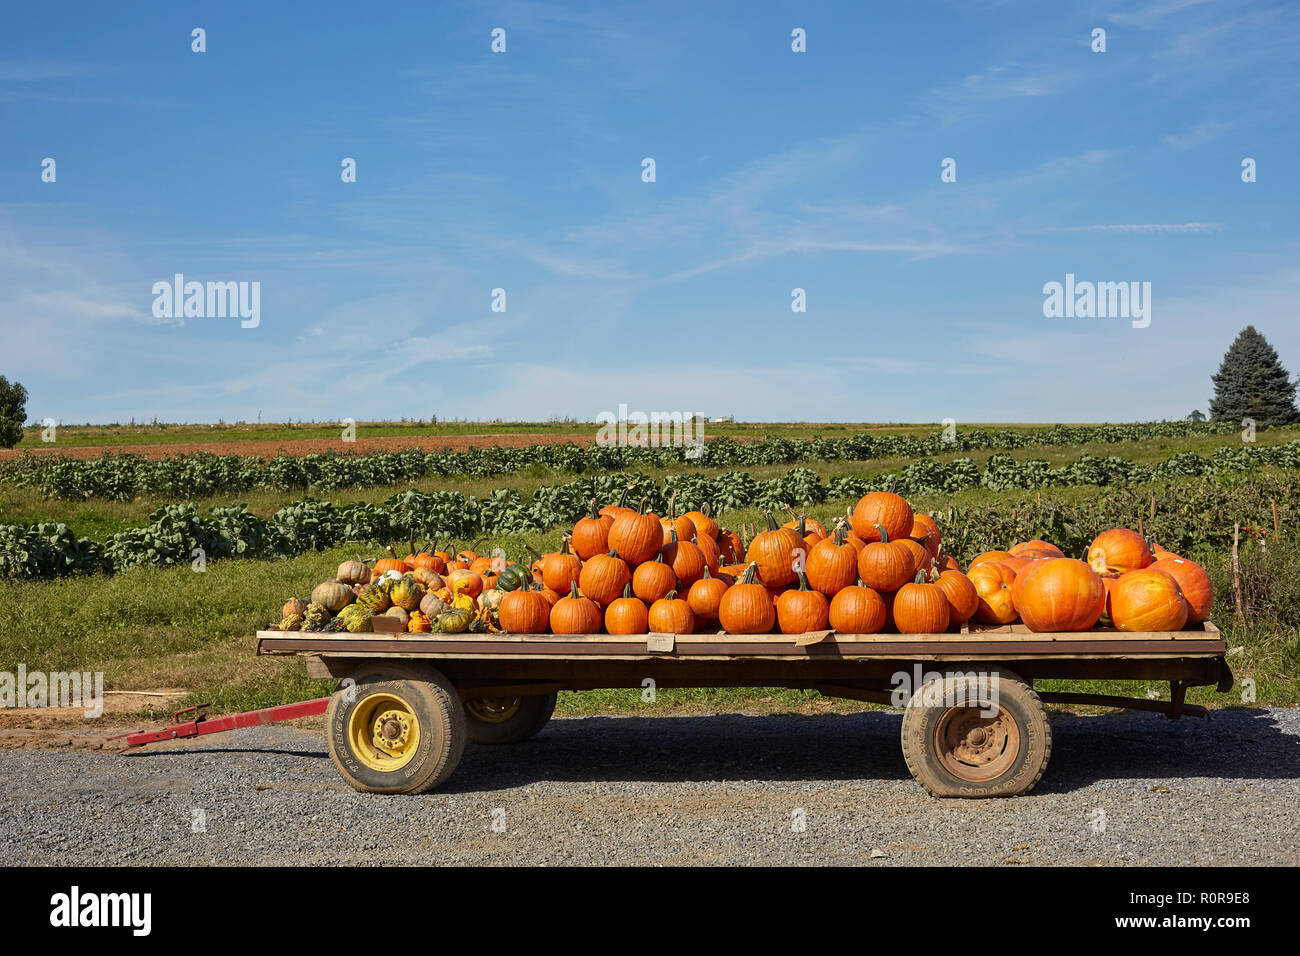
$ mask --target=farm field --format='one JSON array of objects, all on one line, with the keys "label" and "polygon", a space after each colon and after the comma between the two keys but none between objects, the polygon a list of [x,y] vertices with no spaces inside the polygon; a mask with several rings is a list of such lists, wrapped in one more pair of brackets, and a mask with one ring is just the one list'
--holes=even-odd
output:
[{"label": "farm field", "polygon": [[[268,624],[287,595],[306,593],[345,559],[382,554],[383,540],[360,540],[275,559],[215,559],[198,575],[184,562],[168,567],[139,566],[113,574],[76,574],[53,580],[0,580],[0,661],[24,661],[29,668],[104,670],[109,688],[124,691],[177,688],[184,703],[211,702],[217,710],[267,706],[328,692],[328,683],[308,680],[301,660],[253,657],[253,631]],[[1259,703],[1300,704],[1300,647],[1294,635],[1300,611],[1287,583],[1300,558],[1283,532],[1265,550],[1249,538],[1243,552],[1248,584],[1244,617],[1237,620],[1226,551],[1234,520],[1251,527],[1277,520],[1281,530],[1300,517],[1300,494],[1293,471],[1270,467],[1217,477],[1174,479],[1122,487],[1005,488],[971,487],[954,492],[909,494],[917,508],[970,529],[964,537],[950,525],[951,547],[962,562],[1006,539],[1046,536],[1073,553],[1103,526],[1147,523],[1153,534],[1181,542],[1187,556],[1202,561],[1216,582],[1214,615],[1234,650],[1233,668],[1255,679]],[[48,500],[36,490],[0,480],[0,525],[64,521],[76,534],[100,539],[149,524],[151,513],[178,500],[151,495],[130,501]],[[967,457],[982,469],[995,454],[1060,467],[1088,455],[1153,465],[1185,452],[1207,457],[1243,445],[1236,432],[1113,441],[939,454],[927,460],[945,464]],[[526,500],[539,490],[574,477],[556,470],[534,469],[504,476],[428,478],[409,484],[320,491],[311,497],[340,506],[379,505],[397,492],[457,493],[483,500],[507,487]],[[659,701],[671,711],[685,714],[729,710],[812,714],[870,709],[873,705],[823,699],[814,692],[773,689],[664,690]],[[837,480],[871,480],[917,464],[905,457],[810,463],[800,466],[831,488]],[[201,514],[239,501],[264,520],[304,497],[301,492],[256,489],[234,496],[222,493],[192,500]],[[632,690],[562,694],[559,712],[570,715],[636,712],[641,702]],[[640,480],[658,483],[686,472],[713,480],[741,469],[755,481],[780,481],[791,469],[787,464],[640,469]],[[555,549],[560,537],[557,528],[490,534],[490,542],[512,556]],[[847,496],[807,504],[808,515],[827,522],[855,502]],[[734,507],[719,515],[727,526],[760,525],[762,507]],[[1260,430],[1254,446],[1267,448],[1295,440],[1294,429]],[[1135,694],[1161,693],[1159,686],[1096,684],[1095,692]],[[1219,513],[1218,501],[1240,502],[1239,514]],[[1193,691],[1191,700],[1216,702],[1212,691]],[[472,543],[468,535],[451,535],[449,543],[462,547]],[[914,437],[930,434],[935,426],[915,426]],[[172,453],[182,446],[158,444]]]}]

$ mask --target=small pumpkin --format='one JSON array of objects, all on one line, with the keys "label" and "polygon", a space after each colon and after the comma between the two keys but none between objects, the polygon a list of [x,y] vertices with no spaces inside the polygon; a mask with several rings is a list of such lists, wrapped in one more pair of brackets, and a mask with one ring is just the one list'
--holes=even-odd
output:
[{"label": "small pumpkin", "polygon": [[830,599],[840,590],[854,583],[857,577],[858,550],[847,542],[847,524],[842,520],[836,524],[832,537],[817,542],[809,552],[806,562],[805,572],[809,585]]},{"label": "small pumpkin", "polygon": [[436,593],[428,592],[422,599],[419,605],[419,611],[432,621],[437,619],[449,606],[445,599]]},{"label": "small pumpkin", "polygon": [[502,630],[509,633],[544,633],[548,630],[551,605],[547,598],[530,582],[504,594],[498,612],[498,620]]},{"label": "small pumpkin", "polygon": [[[611,552],[594,556],[583,565],[578,580],[580,591],[601,607],[605,607],[618,598],[632,579],[632,573],[625,562]],[[560,593],[558,588],[551,590]]]},{"label": "small pumpkin", "polygon": [[892,492],[879,491],[868,493],[861,498],[851,513],[850,519],[853,530],[864,542],[881,541],[879,528],[883,528],[889,540],[899,540],[908,536],[913,526],[914,516],[912,508],[904,498]]},{"label": "small pumpkin", "polygon": [[633,595],[630,582],[624,587],[623,595],[610,603],[605,611],[604,618],[605,628],[608,634],[643,634],[648,632],[648,610],[644,602]]},{"label": "small pumpkin", "polygon": [[424,588],[411,576],[406,576],[392,586],[389,590],[389,596],[392,604],[408,612],[418,609],[426,593]]},{"label": "small pumpkin", "polygon": [[807,551],[806,543],[794,529],[778,527],[771,512],[765,512],[765,519],[767,528],[754,537],[747,550],[745,560],[756,568],[756,576],[761,583],[770,587],[778,587],[795,582],[797,573],[794,566],[795,550]]},{"label": "small pumpkin", "polygon": [[962,625],[972,617],[979,606],[979,597],[974,586],[968,577],[958,570],[949,570],[938,571],[934,582],[944,594],[948,602],[950,624]]},{"label": "small pumpkin", "polygon": [[933,558],[937,557],[941,548],[942,536],[936,523],[930,516],[925,514],[915,513],[913,517],[913,525],[908,537],[923,545]]},{"label": "small pumpkin", "polygon": [[569,595],[560,599],[550,610],[549,621],[552,632],[556,634],[594,634],[600,631],[603,621],[600,609],[592,600],[579,594],[577,583],[572,582]]},{"label": "small pumpkin", "polygon": [[844,634],[864,634],[877,633],[884,627],[887,616],[887,608],[881,594],[860,582],[843,588],[835,594],[829,605],[828,622],[836,632]]},{"label": "small pumpkin", "polygon": [[[664,538],[658,517],[652,513],[628,510],[618,514],[610,528],[608,542],[614,552],[631,566],[635,566],[654,557],[663,546]],[[643,499],[642,508],[646,505]]]},{"label": "small pumpkin", "polygon": [[640,563],[632,574],[631,583],[634,594],[643,601],[651,603],[660,599],[676,587],[677,577],[671,566],[667,563],[662,550],[653,560]]},{"label": "small pumpkin", "polygon": [[694,614],[687,601],[677,597],[677,593],[674,589],[650,606],[648,614],[648,626],[651,632],[677,635],[693,633],[695,624]]},{"label": "small pumpkin", "polygon": [[300,598],[291,598],[283,605],[281,613],[283,618],[287,618],[295,615],[300,616],[305,615],[309,602]]},{"label": "small pumpkin", "polygon": [[782,592],[775,602],[778,627],[781,632],[787,634],[798,634],[826,629],[829,615],[829,603],[827,597],[819,590],[810,590],[805,572],[798,572],[799,587]]},{"label": "small pumpkin", "polygon": [[582,568],[582,563],[578,556],[567,551],[568,540],[567,536],[561,550],[541,556],[541,564],[542,584],[558,592],[568,591],[571,584],[577,582]]},{"label": "small pumpkin", "polygon": [[430,618],[418,610],[410,613],[407,623],[407,631],[410,633],[430,633],[432,626]]},{"label": "small pumpkin", "polygon": [[579,559],[585,562],[599,554],[603,554],[609,551],[608,537],[610,528],[614,522],[613,517],[600,514],[596,508],[596,500],[590,501],[590,513],[575,524],[571,536],[572,549]]},{"label": "small pumpkin", "polygon": [[661,554],[665,563],[671,566],[675,576],[676,587],[684,591],[693,583],[701,577],[706,564],[704,556],[699,546],[691,541],[679,538],[677,528],[672,526],[669,530],[669,542],[662,547]]},{"label": "small pumpkin", "polygon": [[451,634],[464,633],[468,628],[473,618],[472,612],[466,609],[453,607],[440,614],[437,619],[438,628],[439,632]]},{"label": "small pumpkin", "polygon": [[359,559],[342,562],[338,567],[336,577],[339,581],[350,585],[367,583],[370,579],[371,569]]},{"label": "small pumpkin", "polygon": [[756,564],[750,563],[738,581],[728,589],[721,599],[719,607],[719,619],[724,631],[735,634],[767,633],[772,629],[776,615],[775,608],[764,586],[756,582]]},{"label": "small pumpkin", "polygon": [[532,575],[527,566],[516,562],[509,562],[501,571],[497,578],[495,583],[498,590],[509,592],[518,589],[526,583],[532,583]]},{"label": "small pumpkin", "polygon": [[697,533],[717,540],[720,530],[718,522],[712,516],[710,504],[705,502],[699,510],[686,512],[683,517],[689,519],[696,530]]},{"label": "small pumpkin", "polygon": [[913,553],[902,543],[894,541],[884,525],[875,525],[876,536],[858,553],[858,575],[865,585],[879,592],[894,592],[913,578],[917,571]]},{"label": "small pumpkin", "polygon": [[896,593],[891,608],[894,625],[900,633],[913,634],[938,634],[947,631],[950,621],[949,605],[945,592],[936,585],[927,581],[925,573],[918,571],[914,581],[903,586]]},{"label": "small pumpkin", "polygon": [[697,623],[717,622],[721,600],[729,586],[724,580],[712,576],[707,566],[701,578],[691,585],[687,595],[687,601],[695,615]]}]

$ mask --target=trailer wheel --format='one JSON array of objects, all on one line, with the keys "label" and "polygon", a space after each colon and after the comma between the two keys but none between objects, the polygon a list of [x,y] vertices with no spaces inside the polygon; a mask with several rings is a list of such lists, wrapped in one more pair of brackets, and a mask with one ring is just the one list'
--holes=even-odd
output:
[{"label": "trailer wheel", "polygon": [[512,697],[487,697],[466,699],[464,705],[469,740],[479,745],[496,745],[520,742],[531,738],[541,731],[551,717],[557,700],[557,693]]},{"label": "trailer wheel", "polygon": [[355,685],[335,692],[326,710],[326,731],[331,758],[344,779],[359,791],[388,794],[423,793],[436,787],[447,779],[461,760],[466,738],[465,718],[460,701],[450,682],[436,670],[395,663],[381,671],[358,676]]},{"label": "trailer wheel", "polygon": [[955,674],[927,682],[915,692],[904,713],[901,733],[904,759],[914,778],[936,797],[976,798],[1014,796],[1030,791],[1044,773],[1051,753],[1051,727],[1039,696],[1021,678],[1007,670],[990,674]]}]

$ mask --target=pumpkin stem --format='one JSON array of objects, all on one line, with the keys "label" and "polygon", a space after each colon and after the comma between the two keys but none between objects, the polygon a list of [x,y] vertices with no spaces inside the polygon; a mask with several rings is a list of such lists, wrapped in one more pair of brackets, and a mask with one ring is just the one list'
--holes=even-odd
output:
[{"label": "pumpkin stem", "polygon": [[630,582],[626,584],[623,590],[623,598],[628,599],[633,597],[632,587]]},{"label": "pumpkin stem", "polygon": [[569,596],[572,599],[578,599],[580,596],[578,590],[578,586],[576,581],[571,581],[571,588]]},{"label": "pumpkin stem", "polygon": [[712,518],[712,511],[711,504],[707,501],[705,501],[700,508],[701,513],[708,518]]},{"label": "pumpkin stem", "polygon": [[472,543],[468,550],[477,553],[478,546],[488,540],[487,537],[483,537]]},{"label": "pumpkin stem", "polygon": [[889,543],[889,537],[887,531],[884,526],[877,524],[874,526],[879,532],[881,542],[885,543]]},{"label": "pumpkin stem", "polygon": [[712,578],[707,562],[704,567],[701,579],[708,579]]},{"label": "pumpkin stem", "polygon": [[842,519],[838,519],[834,527],[833,536],[833,542],[836,547],[841,547],[846,544],[847,534],[846,522]]},{"label": "pumpkin stem", "polygon": [[797,574],[799,585],[798,590],[808,592],[808,585],[805,573],[806,572],[800,571]]},{"label": "pumpkin stem", "polygon": [[675,501],[676,503],[676,490],[674,489],[670,495],[669,508],[669,518],[670,522],[675,522],[677,515]]},{"label": "pumpkin stem", "polygon": [[742,584],[755,584],[754,579],[756,572],[756,562],[750,562],[747,566],[740,579],[737,583]]},{"label": "pumpkin stem", "polygon": [[662,599],[670,601],[675,599],[677,593],[675,589],[667,592]]},{"label": "pumpkin stem", "polygon": [[767,510],[764,515],[768,531],[774,531],[778,529],[778,525],[772,512]]},{"label": "pumpkin stem", "polygon": [[646,510],[648,502],[648,497],[642,497],[639,504],[637,511],[640,514],[646,514]]},{"label": "pumpkin stem", "polygon": [[572,532],[565,530],[567,531],[562,532],[562,539],[559,551],[560,554],[572,554]]},{"label": "pumpkin stem", "polygon": [[629,484],[625,487],[621,493],[617,503],[618,507],[622,508],[626,507],[626,501],[628,494],[633,488],[635,483],[630,481]]},{"label": "pumpkin stem", "polygon": [[594,520],[598,519],[599,515],[598,516],[597,502],[595,498],[591,498],[589,505],[589,517]]},{"label": "pumpkin stem", "polygon": [[544,558],[530,545],[524,542],[524,548],[532,555],[535,560],[540,561]]}]

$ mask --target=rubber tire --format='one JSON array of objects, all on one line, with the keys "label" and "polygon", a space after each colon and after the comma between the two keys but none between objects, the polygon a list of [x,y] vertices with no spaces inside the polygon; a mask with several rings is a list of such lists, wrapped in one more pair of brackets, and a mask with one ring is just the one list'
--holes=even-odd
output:
[{"label": "rubber tire", "polygon": [[486,722],[475,717],[466,710],[465,715],[468,739],[475,744],[492,746],[517,743],[530,739],[540,732],[551,718],[556,704],[557,693],[535,695],[524,695],[519,710],[507,720],[499,722]]},{"label": "rubber tire", "polygon": [[[1041,778],[1046,769],[1051,753],[1051,726],[1041,700],[1028,683],[1010,671],[1003,670],[979,677],[981,694],[990,692],[990,677],[998,681],[998,703],[1015,721],[1021,740],[1020,753],[1010,767],[997,777],[981,782],[963,780],[944,767],[936,751],[935,733],[942,715],[950,708],[943,706],[907,706],[904,711],[901,733],[903,755],[911,774],[933,797],[982,798],[1015,796],[1028,792]],[[943,691],[947,693],[968,682],[968,677],[945,677]],[[937,681],[929,681],[915,692],[913,700],[922,700],[921,693]],[[946,696],[942,699],[960,699]]]},{"label": "rubber tire", "polygon": [[[331,758],[342,777],[358,791],[383,794],[410,794],[427,792],[445,782],[460,762],[467,737],[463,707],[453,685],[436,669],[394,662],[376,670],[357,675],[351,701],[344,700],[346,691],[340,689],[332,696],[325,715],[326,735]],[[383,772],[368,768],[355,757],[348,738],[347,725],[352,711],[369,693],[390,693],[400,697],[410,705],[420,723],[421,749],[410,762],[397,771]]]}]

